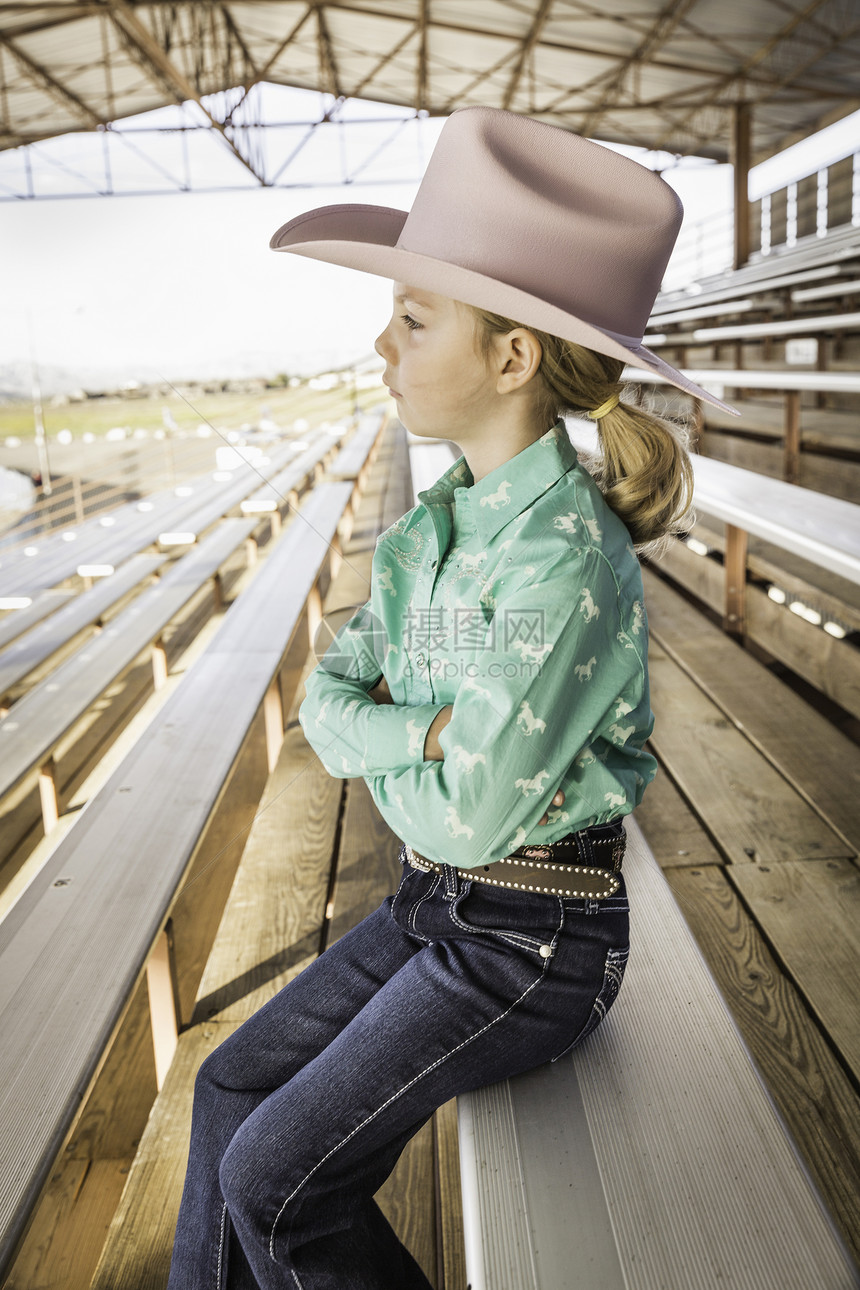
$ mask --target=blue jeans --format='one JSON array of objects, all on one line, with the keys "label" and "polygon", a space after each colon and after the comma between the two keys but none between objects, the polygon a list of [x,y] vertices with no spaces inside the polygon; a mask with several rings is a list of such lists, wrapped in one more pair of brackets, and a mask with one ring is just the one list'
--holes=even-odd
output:
[{"label": "blue jeans", "polygon": [[202,1065],[196,1083],[189,1159],[168,1290],[431,1290],[428,1280],[393,1232],[373,1199],[407,1143],[438,1107],[457,1094],[533,1068],[571,1050],[599,1023],[618,992],[628,953],[628,906],[623,884],[615,896],[599,902],[495,888],[470,881],[468,872],[446,867],[443,875],[412,869],[401,849],[402,877],[396,894],[317,959],[218,1048]]}]

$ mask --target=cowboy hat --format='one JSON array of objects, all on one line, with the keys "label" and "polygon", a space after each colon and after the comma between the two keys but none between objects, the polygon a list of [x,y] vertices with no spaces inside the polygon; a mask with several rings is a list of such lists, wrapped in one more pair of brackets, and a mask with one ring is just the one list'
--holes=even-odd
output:
[{"label": "cowboy hat", "polygon": [[287,222],[272,236],[269,247],[385,276],[484,309],[659,374],[677,387],[723,410],[734,411],[641,344],[643,334],[682,221],[683,209],[676,192],[654,172],[621,155],[560,128],[499,109],[469,106],[453,113],[444,124],[410,212],[358,203],[314,209]]}]

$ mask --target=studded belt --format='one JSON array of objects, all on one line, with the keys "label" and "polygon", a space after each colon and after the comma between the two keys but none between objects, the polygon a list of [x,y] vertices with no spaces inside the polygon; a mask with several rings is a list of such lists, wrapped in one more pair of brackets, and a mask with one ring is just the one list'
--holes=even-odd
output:
[{"label": "studded belt", "polygon": [[[470,881],[516,890],[574,898],[602,899],[614,895],[620,886],[620,873],[626,842],[624,830],[616,821],[608,825],[596,826],[570,834],[554,843],[524,846],[490,865],[479,866],[462,870]],[[405,856],[410,866],[423,871],[444,873],[444,866],[423,856],[406,843]],[[588,863],[572,863],[574,858]]]}]

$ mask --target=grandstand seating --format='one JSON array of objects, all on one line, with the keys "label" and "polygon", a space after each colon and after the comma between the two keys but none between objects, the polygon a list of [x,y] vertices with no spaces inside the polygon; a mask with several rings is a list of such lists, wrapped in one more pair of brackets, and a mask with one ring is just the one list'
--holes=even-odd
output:
[{"label": "grandstand seating", "polygon": [[[10,1164],[0,1184],[0,1265],[6,1268],[42,1187],[124,1018],[133,1012],[142,972],[147,972],[159,1082],[169,1063],[179,1026],[190,1017],[197,986],[253,811],[284,734],[281,685],[296,686],[290,660],[297,644],[304,658],[319,619],[319,605],[339,529],[349,528],[355,479],[316,485],[224,618],[220,630],[0,924],[1,1001],[4,1035],[0,1091]],[[228,813],[226,845],[218,840],[219,811],[229,784],[244,778],[244,805]],[[195,885],[194,899],[177,912],[176,899],[183,882]],[[214,542],[224,528],[254,527],[255,519],[224,521],[207,541]],[[383,423],[377,415],[372,436],[366,424],[360,432],[369,450]],[[231,702],[212,702],[212,697],[228,694]],[[194,882],[205,871],[206,883]]]},{"label": "grandstand seating", "polygon": [[[468,1273],[473,1290],[558,1287],[573,1232],[606,1285],[693,1284],[712,1273],[731,1285],[776,1288],[860,1284],[796,1158],[770,1099],[774,1098],[843,1233],[849,1232],[860,1184],[855,1084],[860,1074],[856,1002],[844,980],[858,948],[854,862],[860,845],[855,806],[860,779],[857,748],[752,654],[779,660],[858,716],[856,649],[778,606],[765,589],[778,574],[786,587],[809,587],[850,627],[860,610],[846,589],[860,583],[858,507],[700,457],[696,460],[697,530],[710,556],[677,541],[658,568],[717,613],[729,635],[701,616],[652,570],[645,573],[652,638],[652,702],[659,717],[654,746],[664,771],[631,828],[630,882],[640,958],[607,1025],[569,1060],[459,1101]],[[256,884],[274,881],[257,869],[238,881],[195,1003],[205,950],[196,942],[180,978],[178,1020],[192,1021],[161,1094],[94,1285],[103,1290],[161,1287],[181,1174],[193,1068],[215,1042],[325,943],[334,890],[318,872],[309,905],[299,896],[289,956]],[[661,298],[654,322],[662,327],[811,305],[831,298],[808,283],[841,288],[860,263],[860,235],[854,230],[756,263],[691,297]],[[815,442],[852,453],[850,419],[824,421],[800,397],[853,396],[860,390],[859,371],[799,372],[768,362],[740,369],[737,347],[734,367],[697,367],[692,378],[753,393],[776,389],[786,404],[775,410],[752,402],[754,437],[786,440],[778,473],[797,479]],[[158,1056],[160,1082],[177,1039],[175,928],[156,934],[173,906],[162,896],[148,926],[154,1031],[166,1035]],[[366,478],[374,432],[365,424],[328,470],[329,477]],[[283,725],[282,697],[269,685],[256,710],[261,728],[269,712],[264,770],[274,771]],[[351,806],[334,849],[364,846],[351,832],[361,817],[374,855],[389,840],[371,814]],[[341,921],[386,887],[387,871],[368,879],[363,851],[358,899]],[[732,965],[744,948],[724,949],[740,925],[758,974],[753,981]],[[426,483],[445,469],[446,445],[424,442],[414,452],[427,458]],[[441,1114],[434,1132],[448,1154],[444,1173],[450,1223],[452,1123]],[[184,867],[201,865],[202,816],[181,843]],[[696,341],[713,349],[700,363],[719,362],[712,341],[742,341],[744,322],[720,338],[718,322]],[[251,514],[281,515],[271,488],[246,499]],[[76,1112],[67,1108],[39,1166],[38,1182]],[[704,969],[675,903],[708,953],[717,982]],[[227,647],[241,655],[247,638],[237,615]],[[183,683],[189,713],[202,691],[191,682],[204,654]],[[810,927],[810,909],[831,934],[826,951]],[[85,1059],[89,1072],[110,1028],[106,1022]],[[681,828],[697,840],[665,857]],[[456,1234],[442,1246],[460,1277]],[[761,1088],[743,1044],[762,1066],[770,1096]],[[720,992],[728,996],[743,1036],[726,1017]],[[141,760],[142,783],[156,785],[154,765]],[[27,1047],[30,1031],[12,1025],[16,1045]],[[35,1173],[19,1214],[33,1208]],[[352,508],[341,498],[344,530],[353,522]],[[685,334],[667,331],[667,345],[683,346]],[[766,966],[771,943],[783,966]],[[813,318],[799,320],[798,333],[811,334]],[[46,909],[62,899],[44,886]],[[308,606],[309,627],[320,613],[319,601]],[[277,490],[288,495],[288,463]],[[668,986],[654,997],[654,974]],[[785,1048],[802,1053],[801,1071]]]}]

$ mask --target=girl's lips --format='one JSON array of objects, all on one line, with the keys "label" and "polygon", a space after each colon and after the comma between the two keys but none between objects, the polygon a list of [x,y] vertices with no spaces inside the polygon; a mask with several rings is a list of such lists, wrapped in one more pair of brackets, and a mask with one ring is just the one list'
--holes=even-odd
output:
[{"label": "girl's lips", "polygon": [[387,387],[390,395],[394,398],[398,398],[402,397],[398,392],[390,387]]}]

